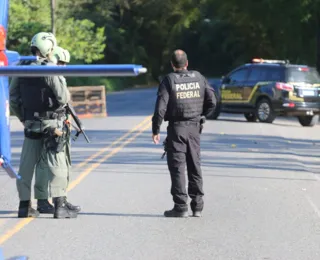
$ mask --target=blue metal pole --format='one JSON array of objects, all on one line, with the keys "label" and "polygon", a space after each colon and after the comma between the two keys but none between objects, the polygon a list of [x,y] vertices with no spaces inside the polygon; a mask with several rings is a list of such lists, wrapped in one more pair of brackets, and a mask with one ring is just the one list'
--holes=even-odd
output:
[{"label": "blue metal pole", "polygon": [[20,56],[20,61],[23,61],[21,60],[26,61],[34,61],[38,60],[38,57],[36,56]]},{"label": "blue metal pole", "polygon": [[8,66],[0,67],[0,75],[9,76],[14,76],[35,77],[47,75],[54,75],[75,76],[79,77],[98,76],[118,77],[131,76],[136,76],[143,73],[147,73],[147,69],[139,65],[113,65],[78,65],[56,66],[27,66],[23,65],[19,66]]},{"label": "blue metal pole", "polygon": [[7,31],[8,19],[9,3],[9,1],[7,0],[1,0],[0,3],[0,25],[2,25]]},{"label": "blue metal pole", "polygon": [[20,56],[20,54],[19,53],[14,51],[6,50],[5,53],[7,57],[8,61],[8,65],[19,65],[17,64],[21,61],[35,61],[39,58],[36,56]]},{"label": "blue metal pole", "polygon": [[[10,135],[9,112],[9,100],[8,77],[0,76],[0,163],[8,173],[10,177],[14,177],[10,175],[12,175],[10,162],[11,158],[10,146],[11,144]],[[7,59],[5,51],[6,49],[5,42],[6,38],[8,21],[9,1],[7,0],[0,0],[0,62],[0,66],[7,65]],[[19,178],[16,173],[12,174],[17,178]]]}]

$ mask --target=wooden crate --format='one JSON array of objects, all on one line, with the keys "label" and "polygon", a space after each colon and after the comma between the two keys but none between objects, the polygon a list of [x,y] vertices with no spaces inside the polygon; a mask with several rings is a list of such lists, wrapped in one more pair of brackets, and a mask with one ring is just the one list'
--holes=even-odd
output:
[{"label": "wooden crate", "polygon": [[105,86],[79,86],[75,87],[68,87],[71,95],[72,104],[79,118],[98,117],[107,117],[106,99],[106,95]]}]

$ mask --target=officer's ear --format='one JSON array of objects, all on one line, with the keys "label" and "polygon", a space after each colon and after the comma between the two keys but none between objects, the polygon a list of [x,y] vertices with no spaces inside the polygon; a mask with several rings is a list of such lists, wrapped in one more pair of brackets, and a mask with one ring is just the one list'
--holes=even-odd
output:
[{"label": "officer's ear", "polygon": [[186,62],[186,65],[185,65],[187,69],[188,65],[188,59]]}]

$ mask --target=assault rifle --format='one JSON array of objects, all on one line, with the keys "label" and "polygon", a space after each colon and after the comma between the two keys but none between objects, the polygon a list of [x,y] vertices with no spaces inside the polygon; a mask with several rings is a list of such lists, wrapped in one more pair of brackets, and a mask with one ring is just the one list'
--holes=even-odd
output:
[{"label": "assault rifle", "polygon": [[77,132],[73,139],[74,142],[78,137],[81,134],[83,134],[84,138],[86,139],[87,143],[90,143],[90,141],[85,132],[82,123],[78,117],[72,105],[68,103],[65,105],[66,113],[71,115],[76,124],[77,127],[73,126],[76,130]]}]

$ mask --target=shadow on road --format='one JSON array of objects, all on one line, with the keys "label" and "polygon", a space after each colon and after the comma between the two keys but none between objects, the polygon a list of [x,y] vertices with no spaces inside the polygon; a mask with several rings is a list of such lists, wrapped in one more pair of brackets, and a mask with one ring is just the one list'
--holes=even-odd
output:
[{"label": "shadow on road", "polygon": [[[230,168],[239,168],[284,171],[309,172],[320,173],[320,168],[317,161],[309,161],[311,159],[320,157],[320,153],[319,149],[320,143],[313,140],[292,139],[275,136],[251,135],[231,135],[209,134],[203,134],[201,148],[202,150],[201,155],[202,166],[209,167],[217,167],[222,168],[226,171]],[[155,145],[150,142],[150,135],[145,133],[125,151],[121,152],[121,156],[112,157],[104,163],[109,164],[138,164],[147,166],[158,165],[166,165],[166,161],[160,158],[163,152],[163,147],[159,145]]]},{"label": "shadow on road", "polygon": [[17,212],[19,211],[6,211],[0,210],[0,219],[6,219],[17,218]]},{"label": "shadow on road", "polygon": [[[297,171],[320,173],[320,168],[314,158],[320,157],[320,143],[313,140],[305,139],[295,139],[276,136],[252,135],[235,135],[203,133],[201,137],[201,151],[202,166],[209,167],[218,167],[223,168],[227,171],[228,168],[264,169],[266,170]],[[163,145],[155,145],[151,142],[150,133],[146,132],[138,137],[134,142],[130,144],[116,156],[110,158],[101,164],[123,164],[150,165],[166,165],[166,157],[162,161]],[[117,138],[126,133],[126,131],[109,130],[107,131],[94,131],[88,130],[87,133],[91,140],[90,145],[81,137],[74,143],[72,143],[72,161],[74,166],[82,162],[90,156],[104,148],[108,147]],[[12,147],[17,148],[22,146],[23,132],[13,132],[11,137],[12,139]],[[20,154],[20,152],[12,151],[12,160],[13,166],[18,166]],[[91,163],[99,162],[110,149],[105,151],[102,155],[92,160]],[[162,134],[162,140],[166,135]]]},{"label": "shadow on road", "polygon": [[135,217],[142,218],[140,217],[151,218],[157,218],[164,217],[163,215],[157,214],[140,214],[122,213],[103,213],[83,212],[84,213],[79,213],[79,215],[92,216],[107,216],[124,217]]},{"label": "shadow on road", "polygon": [[[220,122],[218,121],[227,122],[241,123],[250,124],[255,124],[262,123],[258,121],[254,122],[248,122],[242,114],[232,114],[222,113],[220,117],[218,119],[214,120],[209,119],[209,121],[215,121]],[[274,122],[271,124],[274,125],[278,126],[291,127],[300,128],[302,127],[298,121],[298,119],[294,117],[292,117],[278,116]]]}]

